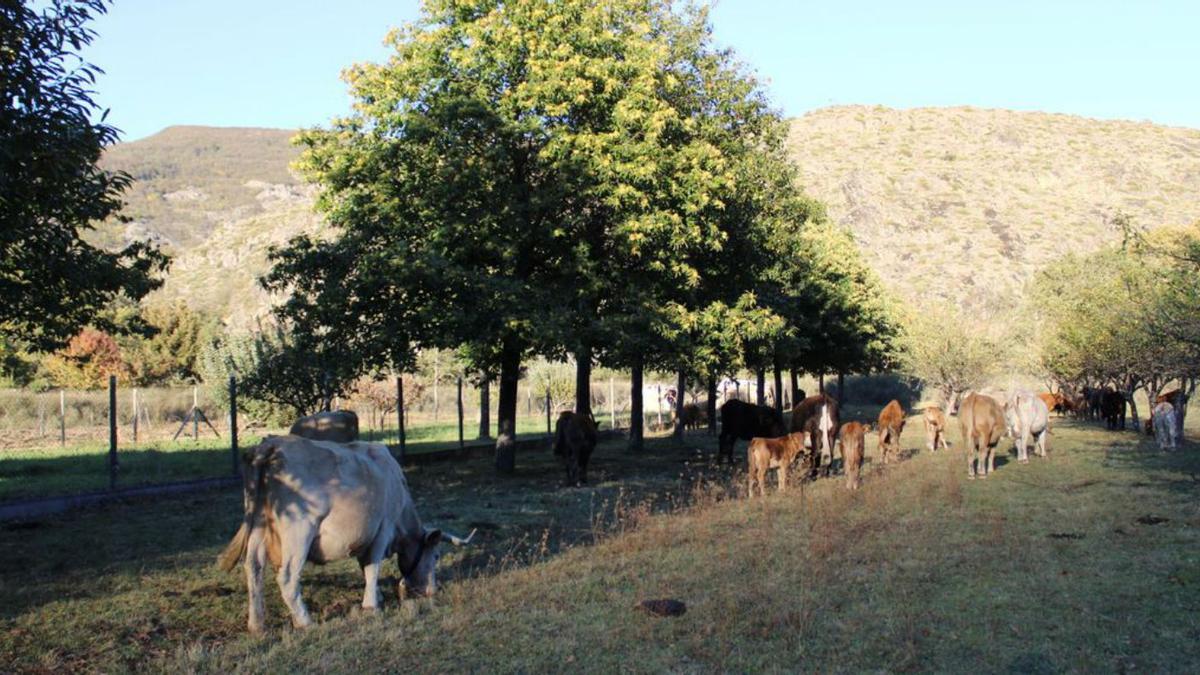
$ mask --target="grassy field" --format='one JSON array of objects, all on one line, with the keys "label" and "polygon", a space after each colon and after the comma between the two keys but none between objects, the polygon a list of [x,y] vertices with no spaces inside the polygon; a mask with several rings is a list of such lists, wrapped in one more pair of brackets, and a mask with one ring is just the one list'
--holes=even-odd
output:
[{"label": "grassy field", "polygon": [[[1050,459],[1020,465],[1003,456],[994,477],[968,482],[960,449],[934,454],[919,450],[921,431],[911,424],[903,440],[912,458],[885,469],[874,462],[874,438],[868,440],[867,480],[859,493],[847,493],[841,480],[820,480],[762,500],[744,501],[744,475],[709,463],[713,440],[698,433],[681,446],[658,439],[636,458],[612,442],[598,450],[590,489],[562,489],[561,472],[546,452],[521,454],[516,478],[496,478],[486,460],[414,468],[408,474],[424,520],[461,534],[477,527],[477,543],[443,557],[443,590],[435,600],[396,602],[393,590],[378,615],[360,616],[361,576],[353,562],[306,569],[305,596],[320,625],[302,634],[290,629],[273,583],[268,581],[269,636],[256,640],[244,635],[245,596],[241,575],[218,573],[212,561],[239,521],[240,495],[224,491],[117,506],[0,530],[7,554],[0,561],[0,671],[127,670],[259,671],[263,670],[596,671],[920,670],[925,671],[1194,671],[1200,663],[1200,503],[1200,460],[1194,447],[1174,455],[1159,454],[1145,438],[1062,421],[1055,427]],[[639,600],[664,597],[686,601],[689,611],[677,619],[652,618],[632,609]],[[384,588],[394,588],[396,569],[388,564]]]}]

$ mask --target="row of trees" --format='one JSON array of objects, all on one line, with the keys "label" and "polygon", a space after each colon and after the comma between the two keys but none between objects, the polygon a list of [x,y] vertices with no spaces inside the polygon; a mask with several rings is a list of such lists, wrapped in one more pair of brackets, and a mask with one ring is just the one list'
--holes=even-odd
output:
[{"label": "row of trees", "polygon": [[355,102],[353,115],[300,136],[305,151],[299,167],[322,189],[318,205],[337,232],[333,238],[300,238],[273,254],[274,267],[263,283],[288,298],[277,314],[296,356],[289,365],[310,372],[327,399],[366,372],[410,370],[418,349],[455,349],[485,381],[499,378],[498,470],[513,471],[517,381],[531,356],[572,357],[577,366],[576,409],[590,410],[588,382],[593,363],[632,370],[635,425],[630,444],[640,448],[641,375],[648,368],[670,370],[714,384],[718,375],[743,367],[812,372],[865,370],[886,365],[896,330],[891,311],[849,236],[828,223],[820,206],[800,193],[784,148],[786,125],[732,53],[714,46],[706,12],[662,0],[532,0],[525,2],[427,0],[419,20],[388,37],[395,53],[387,63],[354,66],[346,74]]},{"label": "row of trees", "polygon": [[1123,394],[1130,405],[1135,426],[1140,415],[1133,395],[1143,389],[1151,400],[1168,389],[1179,388],[1183,396],[1176,417],[1181,434],[1188,399],[1194,394],[1200,373],[1200,223],[1185,227],[1168,227],[1145,232],[1133,226],[1127,217],[1115,218],[1124,235],[1122,243],[1087,255],[1070,255],[1054,263],[1038,277],[1031,292],[1041,310],[1035,313],[1042,329],[1040,360],[1045,372],[1063,387],[1111,386]]}]

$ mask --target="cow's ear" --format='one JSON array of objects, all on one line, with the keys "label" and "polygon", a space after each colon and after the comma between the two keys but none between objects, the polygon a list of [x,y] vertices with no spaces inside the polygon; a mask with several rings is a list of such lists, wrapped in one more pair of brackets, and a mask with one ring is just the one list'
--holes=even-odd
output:
[{"label": "cow's ear", "polygon": [[424,543],[426,547],[432,547],[438,545],[441,541],[443,537],[443,532],[439,529],[435,529],[427,531],[426,530]]}]

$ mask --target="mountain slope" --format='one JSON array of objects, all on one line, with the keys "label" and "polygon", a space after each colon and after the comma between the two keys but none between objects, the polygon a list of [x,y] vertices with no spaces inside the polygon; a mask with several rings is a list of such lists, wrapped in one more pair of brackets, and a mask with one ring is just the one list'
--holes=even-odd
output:
[{"label": "mountain slope", "polygon": [[991,313],[1010,307],[1021,295],[1025,283],[1038,268],[1069,251],[1088,251],[1118,236],[1109,219],[1122,212],[1143,226],[1188,223],[1200,218],[1200,131],[1121,121],[1100,121],[1065,115],[965,108],[900,110],[855,106],[821,109],[793,121],[789,142],[807,191],[827,203],[832,217],[852,229],[870,263],[900,296],[913,301],[935,296]]},{"label": "mountain slope", "polygon": [[[807,191],[827,204],[832,217],[852,230],[868,260],[900,297],[914,303],[936,298],[995,315],[1019,301],[1028,278],[1049,261],[1070,251],[1089,251],[1118,236],[1109,219],[1122,212],[1144,227],[1200,220],[1200,131],[1121,121],[1100,121],[1064,115],[964,108],[895,110],[881,107],[850,106],[822,109],[793,120],[789,143]],[[176,258],[162,296],[184,298],[239,325],[250,325],[271,302],[254,282],[266,269],[266,249],[298,234],[322,230],[322,220],[311,212],[313,190],[289,172],[288,165],[298,155],[287,130],[172,127],[150,138],[111,148],[105,165],[126,170],[138,180],[127,195],[129,224],[109,223],[97,235],[107,244],[147,238],[161,242]]]}]

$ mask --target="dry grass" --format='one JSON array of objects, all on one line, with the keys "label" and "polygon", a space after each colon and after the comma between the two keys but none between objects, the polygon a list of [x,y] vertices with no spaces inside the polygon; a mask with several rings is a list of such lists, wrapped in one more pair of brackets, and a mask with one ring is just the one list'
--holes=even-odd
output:
[{"label": "dry grass", "polygon": [[[762,499],[742,499],[743,481],[664,442],[634,459],[612,446],[600,451],[594,489],[557,490],[558,472],[545,458],[523,458],[521,477],[503,480],[476,466],[424,467],[410,476],[426,519],[460,531],[483,525],[477,550],[454,552],[445,565],[446,588],[433,602],[389,602],[378,616],[358,616],[359,578],[353,564],[308,570],[305,595],[324,622],[303,634],[285,627],[281,604],[271,596],[272,633],[261,641],[241,635],[244,605],[240,578],[215,573],[210,560],[235,521],[236,497],[192,498],[91,514],[27,531],[3,570],[5,589],[0,657],[17,669],[68,667],[108,670],[130,668],[213,671],[310,670],[528,671],[993,670],[1192,670],[1200,660],[1196,495],[1196,451],[1165,457],[1135,436],[1060,423],[1052,442],[1052,459],[1024,465],[1006,461],[988,481],[965,481],[965,463],[958,451],[917,455],[884,471],[869,460],[864,487],[850,494],[840,479],[819,481]],[[656,618],[632,610],[638,601],[674,597],[689,605],[682,618]],[[65,530],[91,555],[90,562],[66,562]],[[154,556],[143,542],[147,527],[163,533]],[[923,440],[910,429],[903,446],[912,451]],[[1145,514],[1169,519],[1160,525],[1139,524]],[[12,561],[34,561],[31,573]]]}]

